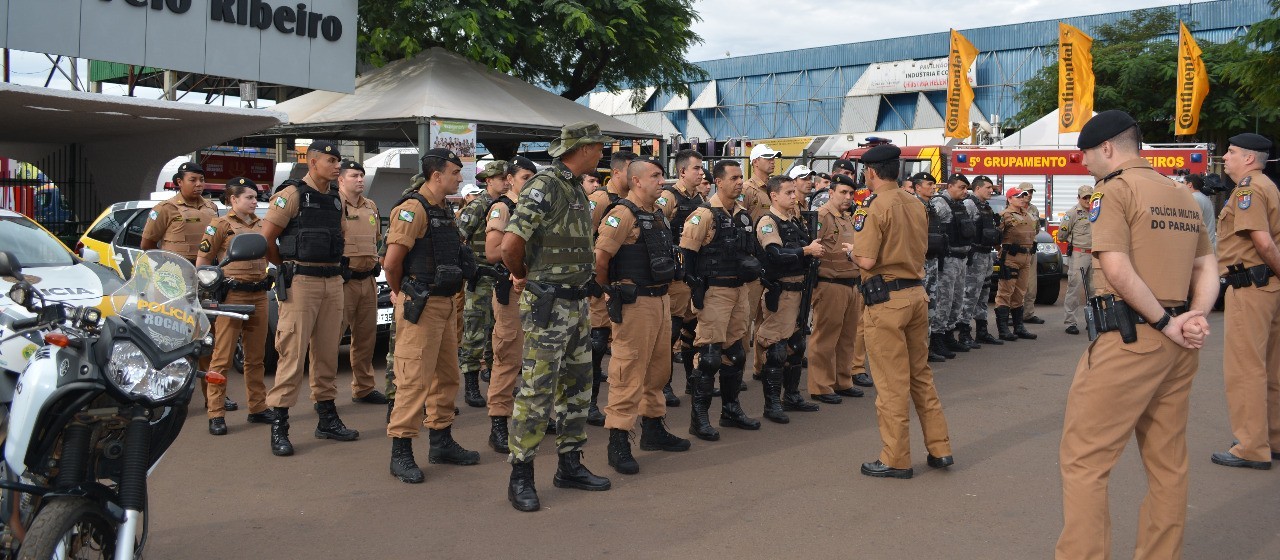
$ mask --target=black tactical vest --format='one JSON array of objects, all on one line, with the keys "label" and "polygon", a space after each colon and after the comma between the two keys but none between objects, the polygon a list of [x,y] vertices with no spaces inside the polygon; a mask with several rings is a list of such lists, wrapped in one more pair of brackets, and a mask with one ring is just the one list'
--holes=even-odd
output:
[{"label": "black tactical vest", "polygon": [[993,250],[1001,241],[1001,232],[999,228],[999,218],[991,207],[989,203],[975,197],[971,197],[978,209],[978,220],[976,225],[977,235],[974,243],[975,249],[989,251]]},{"label": "black tactical vest", "polygon": [[627,199],[621,199],[606,209],[606,215],[616,206],[624,206],[632,212],[640,229],[640,236],[636,243],[622,245],[610,261],[608,273],[610,283],[627,280],[643,287],[665,285],[675,278],[675,261],[673,257],[672,231],[668,226],[664,215],[660,212],[646,212]]},{"label": "black tactical vest", "polygon": [[673,233],[673,237],[676,243],[681,238],[684,225],[687,219],[696,209],[706,205],[705,199],[699,194],[693,197],[686,196],[673,186],[668,186],[663,189],[668,191],[674,196],[674,200],[676,204],[676,209],[671,222],[671,228]]},{"label": "black tactical vest", "polygon": [[756,257],[756,244],[752,221],[749,212],[742,210],[732,216],[723,207],[709,207],[716,230],[713,239],[701,249],[697,263],[696,275],[706,278],[735,278],[744,282],[758,280],[761,266]]},{"label": "black tactical vest", "polygon": [[963,203],[963,199],[954,201],[949,195],[944,198],[953,213],[948,234],[948,238],[951,249],[963,248],[967,254],[968,247],[972,245],[977,236],[976,225],[968,213]]},{"label": "black tactical vest", "polygon": [[300,181],[295,184],[295,195],[299,197],[299,212],[291,219],[278,238],[280,257],[285,260],[322,263],[339,263],[344,252],[344,237],[342,231],[342,203],[334,188],[328,193],[323,193]]},{"label": "black tactical vest", "polygon": [[429,226],[423,237],[419,238],[405,256],[403,265],[404,273],[415,280],[429,284],[433,295],[452,295],[461,290],[466,279],[474,275],[476,265],[473,253],[462,244],[460,231],[449,210],[429,203],[420,193],[414,193],[398,201],[396,207],[411,199],[417,200],[426,210]]},{"label": "black tactical vest", "polygon": [[[801,248],[810,244],[812,240],[809,236],[804,224],[799,219],[791,220],[786,220],[769,212],[766,216],[770,217],[778,228],[778,233],[782,241],[782,247],[789,249]],[[767,276],[774,279],[792,276],[803,275],[807,272],[808,257],[797,259],[791,264],[781,267],[776,264],[772,263],[770,259],[764,259]]]},{"label": "black tactical vest", "polygon": [[925,199],[924,204],[927,211],[928,221],[928,241],[926,254],[926,258],[931,259],[940,257],[946,252],[947,246],[947,236],[940,216],[929,201]]}]

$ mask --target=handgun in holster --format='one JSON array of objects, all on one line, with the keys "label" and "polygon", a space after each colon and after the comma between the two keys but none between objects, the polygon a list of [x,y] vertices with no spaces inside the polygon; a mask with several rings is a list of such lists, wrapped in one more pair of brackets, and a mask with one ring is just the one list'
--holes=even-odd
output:
[{"label": "handgun in holster", "polygon": [[540,328],[547,328],[550,322],[555,300],[555,295],[554,290],[543,286],[536,282],[528,281],[526,285],[526,290],[531,294],[531,302],[530,302],[532,317],[534,324]]},{"label": "handgun in holster", "polygon": [[1137,341],[1137,315],[1129,306],[1122,301],[1117,301],[1114,295],[1109,294],[1089,298],[1088,305],[1089,310],[1085,316],[1089,319],[1088,329],[1091,340],[1096,339],[1099,334],[1114,331],[1119,331],[1123,342],[1127,344]]},{"label": "handgun in holster", "polygon": [[686,274],[684,280],[690,290],[691,296],[691,303],[695,309],[703,310],[707,288],[706,282],[699,277],[688,274]]},{"label": "handgun in holster", "polygon": [[493,266],[496,275],[495,278],[495,297],[498,304],[505,306],[510,304],[510,296],[513,285],[509,271],[502,263]]},{"label": "handgun in holster", "polygon": [[402,279],[401,286],[401,293],[403,298],[402,317],[410,323],[416,324],[424,311],[430,296],[430,286],[407,277]]},{"label": "handgun in holster", "polygon": [[762,285],[765,289],[764,298],[766,309],[772,312],[777,312],[779,307],[782,290],[781,284],[775,281],[762,277],[761,280]]},{"label": "handgun in holster", "polygon": [[613,284],[605,290],[609,297],[606,306],[610,320],[615,323],[622,323],[623,317],[623,306],[636,303],[638,299],[638,286],[634,284]]},{"label": "handgun in holster", "polygon": [[278,301],[283,302],[288,301],[289,293],[294,275],[296,272],[296,263],[291,261],[285,262],[274,271],[278,275],[274,283],[276,287],[276,297]]},{"label": "handgun in holster", "polygon": [[862,293],[865,305],[871,306],[886,302],[890,300],[890,291],[887,284],[882,275],[875,275],[863,280],[859,289]]}]

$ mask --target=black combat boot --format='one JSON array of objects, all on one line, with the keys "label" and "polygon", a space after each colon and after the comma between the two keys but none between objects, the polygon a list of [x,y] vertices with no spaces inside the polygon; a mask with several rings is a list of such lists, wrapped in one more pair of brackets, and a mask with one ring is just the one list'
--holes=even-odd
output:
[{"label": "black combat boot", "polygon": [[799,384],[802,373],[802,368],[800,364],[790,364],[785,367],[783,380],[784,392],[782,403],[784,410],[791,411],[811,412],[820,410],[820,406],[805,399],[799,390]]},{"label": "black combat boot", "polygon": [[722,410],[718,424],[723,427],[733,427],[748,430],[758,430],[761,425],[760,421],[747,416],[741,407],[738,397],[743,380],[743,370],[726,366],[720,371],[720,378],[722,393]]},{"label": "black combat boot", "polygon": [[927,360],[929,362],[936,363],[945,362],[946,358],[937,352],[935,349],[938,345],[935,337],[931,335],[927,342],[928,355]]},{"label": "black combat boot", "polygon": [[534,466],[532,461],[524,462],[517,461],[512,463],[512,471],[508,491],[508,498],[515,509],[525,512],[533,512],[541,508],[534,484]]},{"label": "black combat boot", "polygon": [[637,474],[639,470],[639,465],[632,454],[629,440],[631,435],[628,431],[620,429],[610,429],[607,453],[608,465],[614,468],[619,474]]},{"label": "black combat boot", "polygon": [[505,454],[509,453],[508,441],[509,437],[508,424],[508,417],[502,416],[491,416],[491,433],[489,439],[489,443],[495,452]]},{"label": "black combat boot", "polygon": [[319,418],[314,437],[321,439],[333,439],[339,441],[353,441],[359,438],[359,432],[348,428],[344,425],[336,410],[336,406],[333,400],[316,402],[314,408],[318,414]]},{"label": "black combat boot", "polygon": [[694,377],[694,392],[689,433],[700,439],[708,441],[717,441],[721,435],[709,422],[709,411],[712,399],[711,390],[713,382],[710,375],[703,374]]},{"label": "black combat boot", "polygon": [[582,451],[571,452],[559,454],[558,468],[553,478],[553,484],[560,488],[571,488],[592,491],[605,491],[611,489],[611,482],[607,478],[594,475],[581,463]]},{"label": "black combat boot", "polygon": [[[483,367],[479,373],[479,377],[482,382],[489,383],[491,380],[491,367]],[[491,359],[486,361],[492,363]]]},{"label": "black combat boot", "polygon": [[587,417],[587,423],[594,426],[604,426],[605,420],[605,416],[597,405],[601,382],[593,378],[589,406]]},{"label": "black combat boot", "polygon": [[681,405],[681,400],[674,392],[670,381],[668,381],[663,388],[663,393],[665,401],[665,405],[668,407],[677,407]]},{"label": "black combat boot", "polygon": [[942,333],[942,339],[945,345],[946,349],[952,352],[962,353],[966,353],[970,350],[968,346],[960,342],[956,337],[956,331],[953,329]]},{"label": "black combat boot", "polygon": [[668,431],[662,417],[645,417],[641,416],[642,435],[640,439],[640,449],[648,451],[658,451],[681,452],[688,450],[691,446],[690,441],[676,436]]},{"label": "black combat boot", "polygon": [[1024,308],[1021,307],[1012,309],[1013,333],[1017,338],[1032,340],[1037,339],[1038,335],[1032,333],[1026,330],[1024,323]]},{"label": "black combat boot", "polygon": [[277,456],[293,456],[294,450],[288,435],[289,429],[288,412],[288,408],[284,407],[277,407],[273,408],[275,416],[271,424],[270,439],[272,453]]},{"label": "black combat boot", "polygon": [[466,450],[453,439],[451,433],[451,425],[440,430],[429,429],[430,448],[429,455],[429,463],[436,464],[473,465],[479,463],[480,455],[477,451]]},{"label": "black combat boot", "polygon": [[696,366],[694,357],[696,352],[693,348],[688,348],[681,351],[679,355],[685,371],[686,381],[685,394],[693,395],[693,388],[697,374]]},{"label": "black combat boot", "polygon": [[1011,324],[1010,309],[1004,306],[995,308],[995,313],[998,331],[1000,340],[1005,341],[1015,341],[1019,338],[1012,332]]},{"label": "black combat boot", "polygon": [[402,482],[415,484],[424,482],[425,477],[423,472],[416,463],[413,453],[411,438],[401,438],[397,437],[392,439],[392,449],[390,467],[390,473]]},{"label": "black combat boot", "polygon": [[781,399],[783,380],[783,368],[775,367],[764,367],[761,373],[761,379],[764,395],[764,417],[777,423],[784,424],[789,423],[789,418],[783,410]]},{"label": "black combat boot", "polygon": [[991,345],[1003,345],[1002,341],[991,335],[988,328],[988,322],[985,318],[981,319],[975,320],[975,340],[979,343]]},{"label": "black combat boot", "polygon": [[271,408],[268,408],[256,413],[249,413],[246,418],[249,423],[270,424],[274,421],[275,413]]},{"label": "black combat boot", "polygon": [[479,387],[479,372],[464,372],[464,401],[471,407],[476,408],[485,407],[487,404],[486,400]]},{"label": "black combat boot", "polygon": [[967,322],[957,324],[955,331],[957,334],[957,338],[960,343],[970,349],[979,349],[982,347],[972,338],[971,327]]},{"label": "black combat boot", "polygon": [[945,334],[941,333],[930,333],[930,348],[933,352],[946,359],[952,359],[956,357],[956,354],[948,349]]}]

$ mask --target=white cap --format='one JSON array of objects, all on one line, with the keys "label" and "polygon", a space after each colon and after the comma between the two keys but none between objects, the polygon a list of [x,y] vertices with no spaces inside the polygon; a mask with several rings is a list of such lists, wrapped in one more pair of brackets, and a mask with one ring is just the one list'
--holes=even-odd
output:
[{"label": "white cap", "polygon": [[474,195],[481,193],[484,190],[474,184],[468,183],[462,187],[459,194],[464,197]]},{"label": "white cap", "polygon": [[761,158],[777,158],[781,156],[780,152],[772,149],[766,144],[757,144],[750,150],[750,160],[755,160]]},{"label": "white cap", "polygon": [[788,172],[788,176],[793,179],[809,176],[816,174],[813,170],[804,165],[797,165]]}]

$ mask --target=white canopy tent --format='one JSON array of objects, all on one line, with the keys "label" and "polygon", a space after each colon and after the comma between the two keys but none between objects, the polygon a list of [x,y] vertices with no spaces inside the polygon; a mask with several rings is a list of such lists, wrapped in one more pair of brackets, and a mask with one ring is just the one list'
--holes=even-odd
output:
[{"label": "white canopy tent", "polygon": [[1059,111],[1055,110],[1016,132],[1007,136],[1001,141],[993,145],[1007,148],[1032,147],[1075,147],[1079,136],[1079,132],[1063,133],[1058,133],[1058,123]]}]

